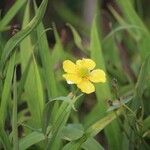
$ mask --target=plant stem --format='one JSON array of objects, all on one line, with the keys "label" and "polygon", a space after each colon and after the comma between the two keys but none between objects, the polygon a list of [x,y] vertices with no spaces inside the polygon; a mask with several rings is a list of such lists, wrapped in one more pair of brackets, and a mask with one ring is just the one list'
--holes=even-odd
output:
[{"label": "plant stem", "polygon": [[17,91],[16,76],[16,68],[15,70],[13,84],[13,115],[12,119],[13,117],[12,123],[13,137],[13,150],[19,150],[18,136],[18,132],[17,119]]}]

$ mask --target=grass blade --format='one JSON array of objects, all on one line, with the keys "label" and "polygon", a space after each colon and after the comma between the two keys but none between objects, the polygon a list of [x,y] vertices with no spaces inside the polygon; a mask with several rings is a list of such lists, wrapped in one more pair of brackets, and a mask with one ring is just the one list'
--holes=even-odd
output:
[{"label": "grass blade", "polygon": [[64,56],[64,52],[62,44],[57,30],[55,24],[53,24],[53,29],[56,42],[55,45],[53,49],[52,56],[52,60],[53,66],[57,64],[58,63],[63,60]]},{"label": "grass blade", "polygon": [[39,49],[39,54],[41,58],[44,74],[44,79],[47,86],[46,85],[48,92],[48,94],[49,98],[53,98],[57,96],[58,96],[58,94],[56,82],[55,76],[52,63],[52,56],[51,56],[49,48],[47,39],[46,34],[45,32],[42,36],[41,38],[41,35],[44,31],[44,27],[42,23],[37,27],[37,35],[39,42],[38,41]]},{"label": "grass blade", "polygon": [[17,119],[17,91],[16,76],[16,68],[14,73],[13,88],[13,106],[12,121],[12,125],[13,139],[13,149],[15,150],[19,150],[18,134],[18,130]]},{"label": "grass blade", "polygon": [[29,101],[27,101],[32,117],[32,121],[31,121],[33,125],[33,126],[38,127],[42,126],[41,125],[42,114],[44,106],[44,96],[42,84],[41,79],[39,72],[39,70],[36,62],[34,57],[33,55],[33,60],[31,61],[30,68],[28,73],[27,80],[25,86],[25,91],[27,95],[28,99],[27,100]]},{"label": "grass blade", "polygon": [[6,109],[7,111],[8,100],[10,99],[10,95],[12,83],[13,74],[14,70],[15,62],[15,54],[16,56],[15,52],[10,59],[9,64],[7,70],[6,78],[5,79],[2,93],[1,98],[0,113],[0,129],[4,127],[5,117],[7,112]]},{"label": "grass blade", "polygon": [[99,144],[101,143],[99,143],[93,138],[89,138],[86,142],[82,144],[82,148],[85,150],[92,150],[90,149],[95,150],[104,150],[104,148]]},{"label": "grass blade", "polygon": [[150,75],[150,68],[149,70],[150,62],[150,54],[145,60],[142,66],[141,67],[141,68],[138,78],[135,89],[134,97],[132,103],[132,108],[135,110],[139,108],[141,105],[144,110],[144,106],[142,96],[144,92],[145,89],[149,83],[150,79],[149,77]]},{"label": "grass blade", "polygon": [[23,6],[27,1],[28,0],[17,0],[9,10],[5,16],[3,16],[5,17],[0,20],[0,31],[4,30],[2,29],[5,28],[5,25],[6,27],[9,23],[17,13]]},{"label": "grass blade", "polygon": [[122,12],[123,10],[123,15],[125,16],[126,20],[126,22],[128,22],[133,25],[135,25],[143,29],[144,30],[136,30],[136,32],[135,32],[140,38],[137,42],[141,55],[142,59],[143,57],[143,62],[144,60],[150,53],[149,48],[150,50],[150,45],[149,43],[150,39],[150,35],[149,31],[146,27],[143,22],[137,14],[130,0],[125,0],[127,1],[121,0],[117,0],[117,2],[121,7]]},{"label": "grass blade", "polygon": [[9,62],[7,70],[6,79],[5,77],[3,88],[1,97],[0,110],[0,139],[2,143],[5,148],[6,149],[11,150],[11,146],[8,135],[7,134],[4,130],[5,119],[7,111],[8,101],[10,99],[10,95],[12,84],[13,73],[14,69],[15,61],[15,54],[16,56],[15,52],[10,59]]},{"label": "grass blade", "polygon": [[7,59],[8,59],[11,54],[16,46],[28,35],[33,31],[33,30],[39,23],[42,19],[44,15],[48,1],[49,0],[43,0],[40,6],[37,11],[36,15],[35,16],[26,27],[26,28],[22,30],[13,36],[6,44],[3,51],[1,58],[0,64],[1,74],[3,71],[3,69]]},{"label": "grass blade", "polygon": [[115,112],[113,112],[109,114],[105,117],[101,119],[92,125],[87,129],[86,133],[88,136],[89,137],[94,137],[95,136],[101,131],[109,124],[120,115],[122,111],[120,109]]},{"label": "grass blade", "polygon": [[0,127],[0,141],[3,146],[6,150],[11,150],[12,149],[11,144],[9,140],[9,136],[7,134],[2,127],[1,129]]},{"label": "grass blade", "polygon": [[[91,57],[96,63],[98,68],[100,68],[106,71],[105,66],[104,59],[103,57],[101,45],[99,35],[99,30],[98,32],[96,17],[93,22],[91,33]],[[108,80],[106,83],[102,84],[97,84],[96,87],[96,95],[98,100],[98,104],[96,108],[97,108],[95,114],[97,114],[97,117],[102,117],[106,115],[106,102],[104,102],[108,99],[111,99],[111,93],[109,87]],[[120,149],[120,144],[122,144],[118,141],[121,139],[120,131],[119,133],[119,128],[117,122],[114,122],[108,126],[105,130],[105,131],[109,145],[109,148],[115,150]],[[110,138],[113,136],[115,138]],[[94,119],[97,120],[97,118]]]},{"label": "grass blade", "polygon": [[42,133],[37,132],[33,132],[29,134],[25,137],[23,138],[19,141],[19,150],[25,150],[31,146],[37,143],[39,143],[39,142],[44,140],[45,138],[44,134]]},{"label": "grass blade", "polygon": [[[31,124],[36,127],[40,127],[41,123],[42,113],[44,105],[44,95],[42,83],[40,75],[38,66],[34,57],[33,46],[31,40],[31,35],[29,35],[21,42],[20,46],[21,52],[20,50],[21,57],[20,61],[21,61],[22,72],[25,72],[26,66],[27,68],[29,64],[27,63],[30,63],[30,65],[28,69],[28,72],[25,78],[26,78],[26,81],[24,89],[25,93],[27,97],[27,102],[29,107],[30,113],[31,111],[32,118],[30,121]],[[30,4],[28,1],[26,8],[23,21],[23,25],[22,26],[23,30],[28,26],[30,18]],[[30,60],[32,56],[32,60],[30,62]],[[37,12],[38,14],[38,11]]]}]

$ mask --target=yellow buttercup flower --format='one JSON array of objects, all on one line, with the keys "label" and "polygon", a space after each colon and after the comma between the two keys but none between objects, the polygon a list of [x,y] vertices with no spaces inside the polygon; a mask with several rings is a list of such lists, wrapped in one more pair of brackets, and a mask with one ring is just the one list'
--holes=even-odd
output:
[{"label": "yellow buttercup flower", "polygon": [[66,80],[68,84],[76,84],[79,89],[83,92],[89,94],[95,91],[95,88],[93,84],[94,83],[102,82],[102,83],[106,82],[106,76],[104,71],[100,69],[98,69],[92,70],[94,69],[96,65],[94,61],[90,59],[86,59],[84,58],[80,60],[75,61],[77,62],[75,63],[73,63],[73,62],[69,60],[65,60],[63,63],[63,68],[66,73],[63,76]]}]

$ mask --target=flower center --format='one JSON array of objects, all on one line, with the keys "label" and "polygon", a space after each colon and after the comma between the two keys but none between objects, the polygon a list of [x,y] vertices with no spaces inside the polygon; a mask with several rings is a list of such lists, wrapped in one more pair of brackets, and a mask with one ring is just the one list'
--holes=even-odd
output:
[{"label": "flower center", "polygon": [[79,76],[82,78],[88,77],[90,72],[87,68],[83,67],[79,69]]}]

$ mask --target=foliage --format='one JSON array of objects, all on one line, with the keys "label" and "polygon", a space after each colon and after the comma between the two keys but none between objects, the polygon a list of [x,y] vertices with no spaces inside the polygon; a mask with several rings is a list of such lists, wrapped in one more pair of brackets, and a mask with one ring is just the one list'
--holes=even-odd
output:
[{"label": "foliage", "polygon": [[[143,150],[150,149],[149,143],[150,137],[150,106],[149,102],[150,96],[150,36],[149,30],[145,24],[144,20],[141,19],[135,9],[135,3],[130,0],[116,0],[115,7],[110,3],[107,7],[112,18],[110,31],[103,37],[103,28],[99,25],[102,21],[101,14],[102,11],[95,7],[95,14],[93,18],[92,25],[88,26],[84,21],[75,14],[64,4],[57,5],[57,2],[52,3],[60,18],[67,23],[67,28],[72,34],[72,41],[67,41],[67,45],[63,43],[63,37],[59,35],[59,31],[53,22],[49,29],[44,27],[43,18],[46,13],[46,9],[48,6],[48,0],[43,0],[38,7],[36,1],[16,0],[7,13],[0,18],[0,149],[15,150],[35,149],[70,150],[76,150],[80,149],[89,150],[101,150],[106,149],[115,150],[138,149]],[[83,94],[79,91],[77,91],[75,85],[68,85],[62,76],[64,72],[62,66],[63,61],[68,59],[73,61],[83,57],[91,59],[96,62],[96,68],[101,68],[106,72],[107,78],[107,82],[95,85],[96,89],[94,93],[89,95]],[[22,25],[20,30],[16,29],[12,30],[13,35],[8,34],[12,28],[11,23],[12,19],[20,13],[22,19],[18,19]],[[49,32],[53,33],[53,38],[56,40],[52,47],[48,35]],[[91,103],[94,105],[90,107],[89,112],[84,111],[84,106],[88,108]],[[86,46],[83,39],[89,38],[89,42]],[[77,50],[75,55],[73,50],[74,46]],[[99,4],[95,3],[96,7]]]}]

